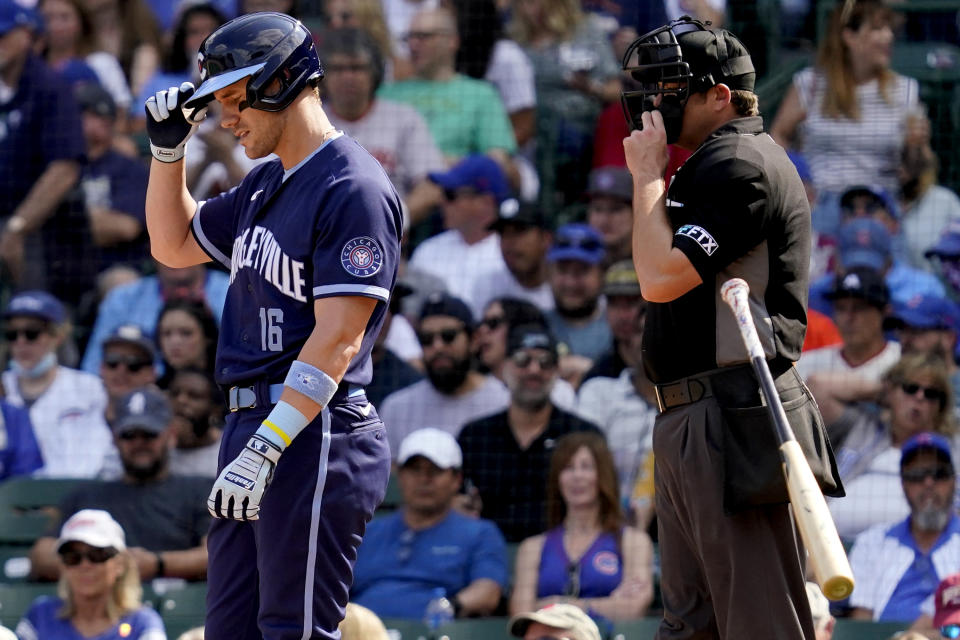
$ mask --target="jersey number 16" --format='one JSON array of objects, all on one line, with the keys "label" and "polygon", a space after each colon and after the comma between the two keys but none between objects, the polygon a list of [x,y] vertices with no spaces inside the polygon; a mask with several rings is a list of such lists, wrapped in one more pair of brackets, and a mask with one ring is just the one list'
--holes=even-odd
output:
[{"label": "jersey number 16", "polygon": [[279,325],[283,323],[283,310],[276,308],[265,308],[261,307],[259,313],[261,324],[261,347],[263,351],[271,351],[278,352],[283,350],[282,334],[282,330]]}]

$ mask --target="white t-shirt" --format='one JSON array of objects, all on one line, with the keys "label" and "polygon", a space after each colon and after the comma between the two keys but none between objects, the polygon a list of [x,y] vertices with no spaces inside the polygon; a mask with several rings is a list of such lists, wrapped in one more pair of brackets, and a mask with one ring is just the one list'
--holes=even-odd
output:
[{"label": "white t-shirt", "polygon": [[867,380],[878,381],[882,378],[883,374],[899,360],[901,355],[901,345],[896,342],[889,341],[880,353],[861,365],[854,367],[848,364],[841,355],[841,345],[834,345],[803,352],[797,364],[797,370],[801,377],[806,380],[810,375],[820,372],[845,372],[857,375]]},{"label": "white t-shirt", "polygon": [[372,155],[378,160],[400,194],[404,195],[430,172],[447,170],[442,153],[436,145],[425,121],[416,109],[408,105],[388,100],[376,99],[368,110],[359,120],[351,121],[341,118],[331,109],[327,109],[327,115],[333,125],[355,139]]},{"label": "white t-shirt", "polygon": [[129,110],[133,98],[121,66],[115,56],[102,50],[90,53],[84,60],[96,74],[101,85],[111,96],[116,104],[118,112],[125,112]]},{"label": "white t-shirt", "polygon": [[206,446],[188,449],[175,448],[170,451],[169,468],[171,475],[182,476],[217,477],[218,459],[221,437],[214,442]]},{"label": "white t-shirt", "polygon": [[483,310],[490,301],[502,297],[511,297],[529,302],[545,312],[554,309],[555,304],[552,290],[547,280],[536,288],[527,288],[520,284],[505,265],[501,268],[476,275],[471,290],[467,295],[467,300],[471,304],[477,318],[481,317]]},{"label": "white t-shirt", "polygon": [[[470,245],[465,242],[461,233],[455,230],[448,230],[423,241],[414,252],[409,262],[410,266],[437,277],[443,281],[448,292],[458,297],[468,296],[473,291],[474,281],[477,275],[493,269],[505,269],[507,265],[503,261],[498,234],[492,233],[479,242]],[[468,304],[475,307],[468,299]]]},{"label": "white t-shirt", "polygon": [[395,314],[392,319],[388,333],[384,343],[387,348],[404,361],[414,360],[422,358],[423,352],[415,331],[407,318],[399,314]]},{"label": "white t-shirt", "polygon": [[536,94],[533,64],[520,45],[509,39],[500,39],[494,45],[484,78],[496,87],[501,97],[505,110],[509,114],[536,106]]},{"label": "white t-shirt", "polygon": [[[96,478],[100,473],[107,459],[114,450],[112,435],[104,416],[108,398],[100,378],[91,374],[59,365],[53,384],[30,407],[29,414],[44,461],[44,467],[34,474],[40,477]],[[1,374],[8,401],[15,406],[24,407],[25,403],[20,393],[15,374],[11,370]]]},{"label": "white t-shirt", "polygon": [[960,198],[948,188],[938,185],[932,185],[917,202],[902,212],[901,231],[906,249],[907,257],[911,266],[928,271],[933,271],[933,264],[924,256],[925,251],[937,243],[942,233],[951,222],[960,218]]},{"label": "white t-shirt", "polygon": [[852,539],[868,528],[878,524],[900,521],[910,514],[909,506],[904,496],[900,476],[900,466],[901,450],[897,447],[891,446],[873,458],[865,471],[851,480],[843,482],[846,493],[844,498],[828,498],[828,505],[841,538]]},{"label": "white t-shirt", "polygon": [[379,413],[385,425],[393,458],[398,454],[400,444],[407,435],[416,430],[428,427],[435,427],[457,437],[463,425],[475,419],[505,410],[509,402],[509,390],[494,376],[487,376],[483,384],[468,394],[460,396],[451,396],[440,394],[427,378],[390,394],[383,400]]}]

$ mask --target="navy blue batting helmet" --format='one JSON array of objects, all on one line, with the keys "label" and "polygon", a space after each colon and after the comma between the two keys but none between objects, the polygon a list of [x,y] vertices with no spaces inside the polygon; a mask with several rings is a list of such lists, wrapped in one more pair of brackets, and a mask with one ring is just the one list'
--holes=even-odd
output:
[{"label": "navy blue batting helmet", "polygon": [[[285,109],[308,84],[315,85],[323,78],[323,69],[316,51],[311,33],[301,22],[285,14],[272,12],[259,12],[241,16],[227,22],[208,36],[201,45],[198,58],[201,83],[194,94],[185,104],[186,109],[197,109],[213,100],[213,93],[249,76],[246,100],[241,102],[240,109],[248,107],[266,111],[279,111]],[[280,87],[272,86],[276,80]]]}]

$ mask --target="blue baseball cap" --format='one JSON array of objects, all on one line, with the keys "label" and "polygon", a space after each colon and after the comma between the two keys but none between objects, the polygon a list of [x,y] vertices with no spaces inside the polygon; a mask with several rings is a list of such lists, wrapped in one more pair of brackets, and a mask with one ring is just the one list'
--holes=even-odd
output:
[{"label": "blue baseball cap", "polygon": [[40,17],[36,11],[29,7],[18,3],[13,0],[0,0],[0,36],[8,32],[17,27],[25,27],[35,32],[40,30],[42,23]]},{"label": "blue baseball cap", "polygon": [[599,264],[603,259],[605,254],[603,239],[599,232],[589,225],[580,223],[572,223],[561,226],[556,231],[553,244],[547,254],[547,261],[554,262],[565,260],[572,260],[594,264]]},{"label": "blue baseball cap", "polygon": [[931,451],[935,452],[946,462],[953,466],[951,448],[948,440],[943,436],[936,433],[928,432],[922,432],[911,437],[904,443],[901,449],[901,460],[900,464],[901,468],[910,462],[917,453],[923,451]]},{"label": "blue baseball cap", "polygon": [[924,330],[941,329],[957,329],[960,316],[960,309],[952,302],[944,297],[924,294],[918,294],[906,301],[895,303],[890,318],[891,324]]},{"label": "blue baseball cap", "polygon": [[472,154],[467,156],[447,172],[432,172],[428,174],[429,179],[447,191],[452,191],[460,188],[471,187],[479,193],[492,193],[499,204],[509,197],[510,193],[504,172],[496,161],[484,154]]},{"label": "blue baseball cap", "polygon": [[844,223],[840,228],[838,241],[840,261],[846,269],[858,266],[865,266],[880,271],[884,270],[892,256],[892,242],[891,237],[885,226],[879,222],[868,218],[858,218]]},{"label": "blue baseball cap", "polygon": [[10,301],[3,313],[4,319],[16,316],[36,317],[58,325],[65,320],[65,311],[61,302],[52,295],[44,291],[35,291],[27,291],[16,294]]},{"label": "blue baseball cap", "polygon": [[960,257],[960,221],[955,221],[950,223],[942,233],[936,244],[931,247],[923,254],[928,258],[935,256],[943,258],[956,258]]},{"label": "blue baseball cap", "polygon": [[895,200],[886,189],[877,185],[857,185],[846,190],[841,196],[839,202],[841,209],[852,209],[853,199],[861,196],[865,196],[872,200],[875,204],[882,206],[890,215],[896,219],[900,218],[899,208]]}]

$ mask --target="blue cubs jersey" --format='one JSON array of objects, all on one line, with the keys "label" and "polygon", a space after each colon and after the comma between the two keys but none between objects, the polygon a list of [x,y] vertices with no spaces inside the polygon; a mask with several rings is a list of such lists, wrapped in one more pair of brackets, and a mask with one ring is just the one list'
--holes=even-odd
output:
[{"label": "blue cubs jersey", "polygon": [[325,142],[301,163],[285,172],[279,160],[263,163],[252,170],[236,188],[200,204],[192,223],[193,234],[206,253],[230,270],[230,280],[221,323],[215,375],[221,386],[260,379],[281,383],[315,325],[314,299],[337,296],[366,296],[379,300],[367,326],[360,350],[351,362],[343,381],[361,385],[369,382],[372,374],[370,352],[384,320],[387,303],[396,280],[399,259],[402,222],[400,198],[378,162],[353,139],[343,135]]}]

